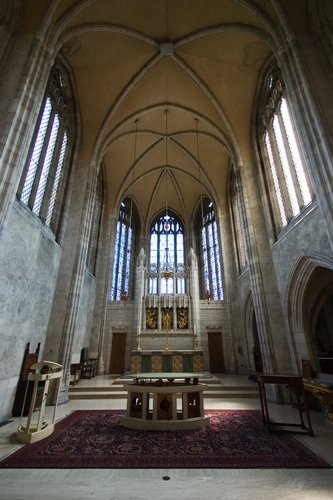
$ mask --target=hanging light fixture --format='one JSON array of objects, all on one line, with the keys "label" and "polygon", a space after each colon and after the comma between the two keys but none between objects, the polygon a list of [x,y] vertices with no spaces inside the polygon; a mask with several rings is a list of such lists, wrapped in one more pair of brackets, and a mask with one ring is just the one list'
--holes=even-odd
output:
[{"label": "hanging light fixture", "polygon": [[162,314],[162,323],[166,333],[165,339],[164,350],[169,351],[169,333],[172,327],[172,322],[171,311],[168,302],[168,287],[169,279],[173,279],[173,264],[171,261],[169,251],[169,236],[171,227],[170,220],[168,213],[168,137],[168,109],[165,109],[165,185],[165,212],[163,229],[165,236],[165,245],[163,262],[161,264],[161,278],[166,279],[166,294],[167,296],[164,308]]},{"label": "hanging light fixture", "polygon": [[[197,154],[198,172],[200,191],[200,207],[202,223],[202,227],[204,230],[205,224],[204,216],[203,203],[203,197],[201,187],[202,183],[201,182],[201,173],[200,158],[199,147],[198,126],[198,122],[199,122],[198,118],[195,118],[196,128],[196,142]],[[208,305],[209,304],[211,297],[211,293],[209,289],[205,289],[204,296],[207,301]]]},{"label": "hanging light fixture", "polygon": [[161,276],[167,280],[173,277],[173,265],[170,261],[169,246],[168,242],[169,234],[171,226],[169,221],[170,219],[168,213],[168,150],[168,108],[165,111],[165,203],[166,205],[164,221],[165,241],[165,249],[164,260],[161,266]]},{"label": "hanging light fixture", "polygon": [[[132,180],[132,193],[130,203],[130,210],[128,226],[129,228],[128,230],[131,235],[131,246],[128,246],[128,252],[132,252],[133,238],[132,224],[133,214],[133,208],[134,188],[135,168],[136,156],[137,140],[138,118],[135,121],[135,135],[133,153],[133,157]],[[121,293],[121,300],[125,305],[129,300],[129,291],[125,289]],[[129,289],[130,269],[128,266],[125,278],[125,288],[126,284]],[[130,262],[130,259],[127,259],[127,262]]]}]

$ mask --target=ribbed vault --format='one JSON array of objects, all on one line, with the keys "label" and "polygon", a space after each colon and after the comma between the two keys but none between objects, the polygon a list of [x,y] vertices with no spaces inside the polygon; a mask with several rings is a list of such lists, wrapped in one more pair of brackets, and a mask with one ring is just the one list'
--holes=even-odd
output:
[{"label": "ribbed vault", "polygon": [[[74,75],[80,107],[82,137],[79,158],[98,165],[103,163],[106,175],[108,209],[115,213],[122,198],[129,195],[134,197],[143,220],[150,220],[165,204],[166,176],[168,187],[168,205],[186,221],[190,221],[200,194],[207,193],[222,211],[226,204],[226,189],[230,162],[250,161],[251,141],[251,122],[258,75],[265,60],[280,45],[273,27],[277,25],[277,15],[269,2],[202,0],[181,1],[173,0],[145,0],[126,2],[122,0],[59,0],[53,10],[45,10],[45,1],[34,2],[36,22],[44,16],[53,17],[53,27],[44,35],[56,52],[66,58]],[[166,141],[165,110],[168,110],[168,136]],[[137,146],[135,158],[133,153],[135,138]],[[33,9],[27,1],[26,9]]]}]

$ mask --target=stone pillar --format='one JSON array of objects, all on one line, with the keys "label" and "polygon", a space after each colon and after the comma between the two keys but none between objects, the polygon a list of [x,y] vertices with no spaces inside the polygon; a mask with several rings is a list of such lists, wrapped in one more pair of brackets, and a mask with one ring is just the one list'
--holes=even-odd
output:
[{"label": "stone pillar", "polygon": [[[95,202],[98,169],[86,162],[80,162],[80,170],[85,181],[77,184],[78,188],[71,205],[75,205],[82,209],[78,216],[79,222],[76,245],[74,247],[74,259],[72,271],[70,278],[69,294],[65,311],[63,328],[61,334],[60,346],[58,355],[59,363],[63,365],[64,369],[64,375],[62,381],[59,398],[59,402],[65,402],[68,398],[68,390],[70,379],[70,367],[73,351],[74,339],[81,333],[76,330],[81,293],[82,293],[87,258],[89,237],[91,229],[91,225]],[[82,185],[86,185],[86,188],[82,196]],[[72,210],[77,209],[73,206]],[[71,224],[75,223],[72,219]],[[86,174],[89,177],[85,178]]]},{"label": "stone pillar", "polygon": [[192,247],[189,252],[188,258],[189,266],[189,292],[192,305],[191,312],[191,326],[192,324],[194,334],[197,335],[197,339],[199,344],[201,343],[201,339],[202,335],[200,319],[200,296],[199,277],[199,273],[197,257]]},{"label": "stone pillar", "polygon": [[276,363],[274,358],[270,324],[265,297],[265,294],[257,250],[257,242],[254,236],[252,221],[245,197],[244,189],[241,177],[241,165],[234,166],[237,183],[241,188],[239,191],[241,209],[244,217],[244,229],[246,241],[246,245],[249,264],[249,273],[254,305],[255,314],[258,328],[258,332],[264,367],[265,371],[274,373],[276,370]]},{"label": "stone pillar", "polygon": [[98,274],[98,279],[102,284],[96,294],[95,319],[99,322],[98,327],[96,324],[96,334],[92,336],[92,343],[95,336],[98,341],[97,350],[99,354],[97,373],[100,375],[106,373],[105,364],[105,358],[108,354],[108,349],[105,348],[105,342],[108,346],[108,337],[111,335],[108,318],[108,308],[110,300],[110,284],[112,276],[113,261],[112,257],[114,253],[112,250],[114,245],[117,222],[116,218],[112,217],[111,221],[109,220],[102,226],[106,235],[106,240],[104,246],[104,251],[101,252],[100,257],[100,268]]},{"label": "stone pillar", "polygon": [[145,252],[142,247],[138,256],[136,271],[134,303],[133,333],[132,344],[133,348],[141,347],[141,332],[143,321],[143,308],[144,298],[145,282],[146,260],[146,256]]}]

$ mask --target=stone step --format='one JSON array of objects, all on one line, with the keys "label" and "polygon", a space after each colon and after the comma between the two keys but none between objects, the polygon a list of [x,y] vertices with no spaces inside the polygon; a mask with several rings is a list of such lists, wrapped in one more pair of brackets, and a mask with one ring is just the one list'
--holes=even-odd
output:
[{"label": "stone step", "polygon": [[77,385],[73,387],[70,387],[69,391],[70,393],[91,392],[112,392],[123,391],[124,387],[123,383],[118,385],[90,386],[85,385],[79,386],[81,385]]},{"label": "stone step", "polygon": [[[107,392],[91,392],[87,392],[69,393],[69,400],[82,400],[105,399],[127,399],[127,392],[113,392],[115,393]],[[245,393],[240,391],[238,392],[235,391],[231,392],[211,391],[207,391],[203,393],[204,398],[227,399],[258,399],[258,393],[253,393],[247,392]]]},{"label": "stone step", "polygon": [[119,391],[115,392],[107,391],[89,391],[85,392],[83,391],[79,391],[75,392],[69,391],[69,399],[72,400],[82,400],[87,399],[85,400],[98,399],[126,399],[127,397],[127,392],[125,391]]},{"label": "stone step", "polygon": [[[123,386],[133,381],[132,376],[121,376],[121,375],[102,381],[97,379],[82,380],[76,385],[69,388],[69,398],[74,400],[93,399],[127,399],[127,392]],[[237,398],[242,398],[246,399],[259,398],[258,387],[256,383],[250,382],[244,378],[239,380],[234,383],[223,383],[223,377],[222,380],[214,375],[207,377],[200,377],[199,382],[206,384],[207,388],[204,392],[204,398],[228,399]]]},{"label": "stone step", "polygon": [[259,397],[259,393],[254,391],[253,392],[240,390],[238,391],[232,390],[230,387],[230,390],[224,391],[212,391],[208,390],[203,392],[204,398],[228,399],[242,398],[245,399],[258,399]]},{"label": "stone step", "polygon": [[[102,386],[79,386],[71,387],[68,391],[72,394],[84,392],[88,393],[89,392],[113,392],[124,391],[124,384],[118,384],[120,385]],[[232,391],[239,391],[252,393],[254,391],[257,395],[259,390],[255,387],[235,385],[231,386],[224,386],[221,384],[207,384],[208,389],[205,391],[221,391],[225,392]]]},{"label": "stone step", "polygon": [[[126,399],[127,395],[127,391],[125,391],[122,384],[116,385],[92,387],[94,386],[76,386],[69,389],[69,397],[71,400],[94,399]],[[224,386],[220,384],[210,384],[208,388],[204,392],[204,398],[215,398],[219,399],[224,398],[244,398],[246,399],[259,397],[258,391],[256,387],[244,386]]]}]

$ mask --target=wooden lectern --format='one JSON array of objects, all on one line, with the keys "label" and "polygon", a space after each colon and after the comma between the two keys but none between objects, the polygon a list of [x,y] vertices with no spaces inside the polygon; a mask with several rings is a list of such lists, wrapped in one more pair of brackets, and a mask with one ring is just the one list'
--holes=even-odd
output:
[{"label": "wooden lectern", "polygon": [[[51,434],[54,430],[55,416],[57,405],[60,383],[58,386],[54,410],[51,422],[46,422],[44,419],[45,409],[49,385],[50,381],[56,379],[60,379],[63,374],[62,365],[48,361],[44,361],[33,364],[30,368],[30,371],[28,376],[28,380],[33,382],[34,384],[29,413],[28,413],[26,425],[21,424],[24,411],[25,401],[23,402],[23,406],[20,424],[18,428],[16,436],[18,441],[22,443],[32,443],[44,438]],[[38,391],[38,386],[40,382],[44,382],[43,388],[43,392],[39,409],[35,410],[35,403]],[[38,416],[37,421],[33,422],[33,415],[34,411]]]}]

